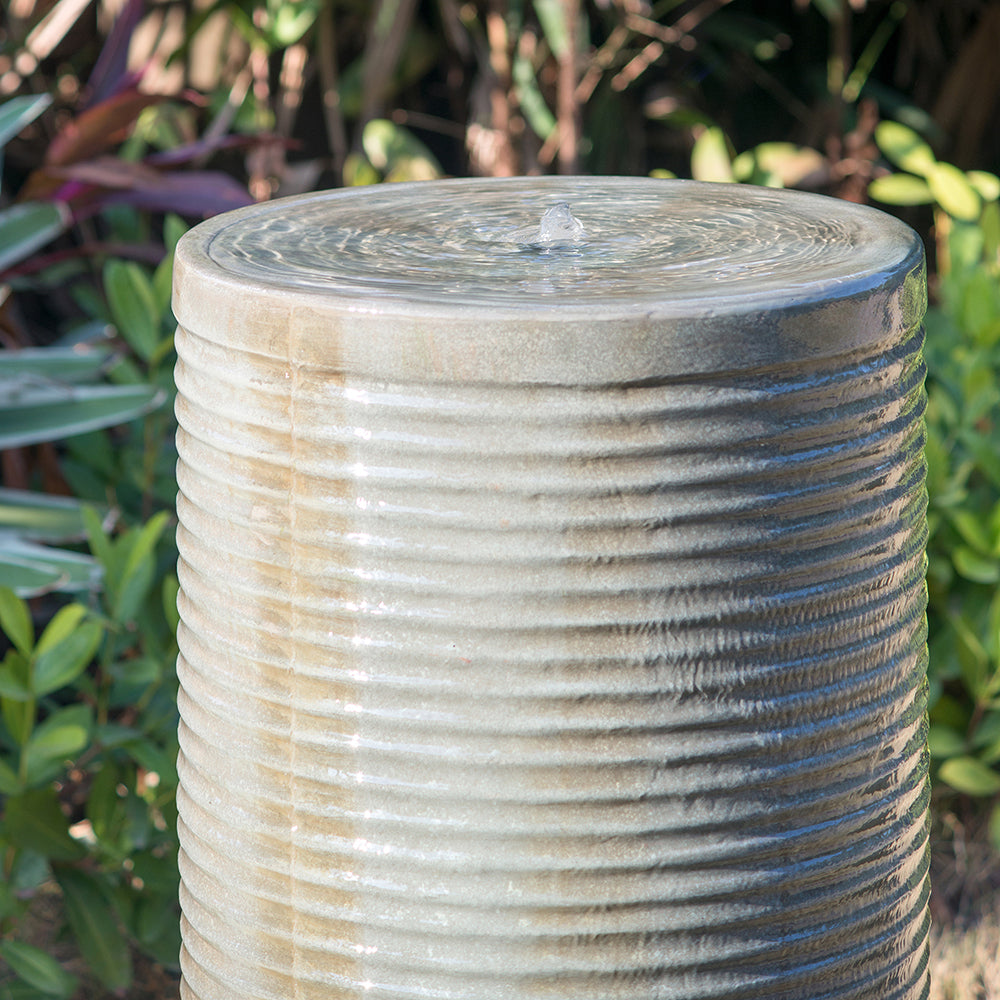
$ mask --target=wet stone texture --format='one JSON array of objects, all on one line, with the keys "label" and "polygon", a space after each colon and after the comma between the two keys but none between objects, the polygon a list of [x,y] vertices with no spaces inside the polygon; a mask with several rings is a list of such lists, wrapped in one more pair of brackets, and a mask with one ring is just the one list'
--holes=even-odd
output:
[{"label": "wet stone texture", "polygon": [[910,229],[871,209],[797,193],[646,179],[451,181],[325,193],[246,209],[200,225],[179,245],[175,284],[178,344],[182,884],[184,1000],[920,1000],[927,996],[927,775],[925,701],[922,249]]}]

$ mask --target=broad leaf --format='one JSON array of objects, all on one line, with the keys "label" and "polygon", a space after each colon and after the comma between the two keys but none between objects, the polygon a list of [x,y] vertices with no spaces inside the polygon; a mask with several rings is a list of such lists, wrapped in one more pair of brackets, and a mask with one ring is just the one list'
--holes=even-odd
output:
[{"label": "broad leaf", "polygon": [[59,866],[56,871],[56,877],[62,891],[67,920],[79,947],[91,970],[110,991],[125,991],[132,982],[131,959],[127,941],[120,929],[107,889],[96,877],[77,869]]},{"label": "broad leaf", "polygon": [[691,157],[692,178],[700,181],[719,182],[731,182],[735,180],[729,148],[724,134],[720,128],[714,126],[705,129],[695,141]]},{"label": "broad leaf", "polygon": [[900,123],[892,121],[882,121],[877,126],[875,132],[876,142],[881,150],[892,163],[904,170],[914,174],[927,175],[936,164],[936,159],[929,145],[912,129]]},{"label": "broad leaf", "polygon": [[914,205],[929,204],[933,202],[934,196],[926,179],[910,174],[899,173],[877,178],[869,184],[868,193],[871,198],[888,205]]},{"label": "broad leaf", "polygon": [[57,690],[71,683],[84,671],[93,658],[104,636],[104,629],[97,622],[88,622],[78,626],[71,634],[36,657],[33,666],[33,690],[40,696]]},{"label": "broad leaf", "polygon": [[63,127],[50,144],[45,159],[46,165],[53,167],[62,166],[95,157],[119,144],[132,128],[141,112],[147,107],[160,102],[164,98],[139,91],[137,87],[130,87],[87,109]]},{"label": "broad leaf", "polygon": [[954,218],[970,222],[978,219],[982,208],[982,200],[976,190],[970,183],[964,172],[949,163],[936,163],[927,176],[928,183],[935,198],[944,210]]},{"label": "broad leaf", "polygon": [[143,268],[136,263],[114,259],[108,262],[104,270],[104,286],[116,325],[121,335],[143,360],[149,360],[155,351],[160,337],[160,315],[152,285]]},{"label": "broad leaf", "polygon": [[42,949],[18,940],[0,940],[0,956],[17,976],[47,997],[57,998],[69,998],[78,986],[76,977],[65,971],[59,963]]},{"label": "broad leaf", "polygon": [[81,858],[85,853],[84,848],[70,836],[68,829],[69,824],[61,809],[54,789],[47,787],[28,791],[20,795],[7,799],[5,807],[4,828],[6,838],[13,846],[35,851],[53,860],[72,861]]},{"label": "broad leaf", "polygon": [[29,657],[34,647],[34,631],[30,611],[26,603],[22,600],[8,587],[0,587],[0,627],[17,650],[24,656]]},{"label": "broad leaf", "polygon": [[1000,792],[1000,774],[973,757],[963,756],[949,759],[942,764],[939,770],[940,779],[959,792],[978,797],[992,796]]}]

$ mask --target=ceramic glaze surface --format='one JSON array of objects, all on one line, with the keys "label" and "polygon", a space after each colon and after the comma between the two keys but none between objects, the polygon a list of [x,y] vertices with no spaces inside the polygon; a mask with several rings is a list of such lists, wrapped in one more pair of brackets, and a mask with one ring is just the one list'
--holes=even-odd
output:
[{"label": "ceramic glaze surface", "polygon": [[[922,254],[911,231],[877,212],[821,198],[722,185],[602,179],[441,182],[322,194],[235,212],[195,228],[178,247],[175,287],[178,341],[182,892],[184,1000],[921,1000],[928,994],[925,667]],[[583,233],[560,215],[546,231],[542,215],[565,202]]]}]

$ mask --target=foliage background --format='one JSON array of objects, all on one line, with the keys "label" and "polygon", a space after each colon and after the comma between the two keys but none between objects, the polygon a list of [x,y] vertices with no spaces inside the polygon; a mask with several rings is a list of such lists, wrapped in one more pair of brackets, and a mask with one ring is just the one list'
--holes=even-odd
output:
[{"label": "foliage background", "polygon": [[[1000,244],[1000,2],[994,0],[65,0],[6,0],[0,25],[0,606],[0,790],[1,795],[0,997],[171,996],[176,952],[174,605],[171,251],[186,225],[239,204],[326,187],[443,176],[578,173],[683,176],[799,187],[890,209],[917,228],[927,245],[933,302],[928,318],[929,612],[935,836],[935,917],[940,928],[974,928],[995,958],[1000,834]],[[964,959],[974,971],[954,997],[1000,995],[1000,970]]]}]

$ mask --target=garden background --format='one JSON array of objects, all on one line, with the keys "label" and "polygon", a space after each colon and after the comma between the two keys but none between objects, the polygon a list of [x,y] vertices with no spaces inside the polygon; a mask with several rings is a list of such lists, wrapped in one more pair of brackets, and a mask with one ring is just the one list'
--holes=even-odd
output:
[{"label": "garden background", "polygon": [[1000,3],[995,0],[183,0],[5,0],[0,28],[0,635],[0,1000],[127,997],[156,1000],[177,997],[175,595],[171,254],[179,235],[200,219],[242,204],[320,188],[447,176],[575,173],[674,176],[802,188],[880,206],[915,226],[928,248],[931,302],[927,319],[929,544],[928,570],[933,831],[934,998],[1000,999],[1000,104]]}]

